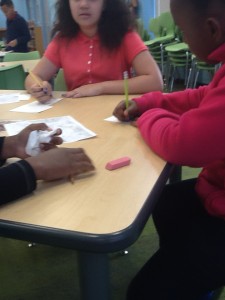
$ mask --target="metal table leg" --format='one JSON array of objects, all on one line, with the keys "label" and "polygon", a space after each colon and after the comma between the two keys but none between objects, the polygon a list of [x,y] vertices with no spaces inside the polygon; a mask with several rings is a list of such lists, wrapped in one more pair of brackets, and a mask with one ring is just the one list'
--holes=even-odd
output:
[{"label": "metal table leg", "polygon": [[107,254],[97,253],[79,252],[78,256],[79,264],[79,275],[80,279],[81,297],[82,300],[110,300],[110,291],[109,268],[109,263]]}]

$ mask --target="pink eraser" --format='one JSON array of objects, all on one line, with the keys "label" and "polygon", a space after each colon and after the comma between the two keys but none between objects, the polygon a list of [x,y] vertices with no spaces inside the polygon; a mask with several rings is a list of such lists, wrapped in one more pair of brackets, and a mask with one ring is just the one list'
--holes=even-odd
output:
[{"label": "pink eraser", "polygon": [[131,160],[129,157],[121,157],[123,158],[116,159],[111,161],[106,164],[105,168],[109,170],[114,170],[130,164]]}]

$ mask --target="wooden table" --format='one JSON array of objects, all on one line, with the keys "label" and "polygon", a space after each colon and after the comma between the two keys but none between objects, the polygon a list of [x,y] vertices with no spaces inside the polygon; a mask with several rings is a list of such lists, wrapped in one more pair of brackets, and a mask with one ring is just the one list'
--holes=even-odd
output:
[{"label": "wooden table", "polygon": [[[104,119],[112,115],[113,108],[124,97],[120,96],[100,96],[91,98],[69,99],[64,99],[49,110],[38,114],[29,114],[12,112],[8,110],[20,105],[17,104],[0,105],[1,119],[34,119],[70,115],[97,134],[97,137],[69,144],[62,145],[69,147],[82,147],[92,159],[96,168],[95,174],[90,176],[81,176],[72,184],[64,179],[53,182],[39,182],[37,189],[34,193],[14,202],[1,206],[0,211],[0,235],[11,238],[31,241],[45,244],[71,248],[79,251],[81,290],[82,288],[82,299],[91,299],[106,300],[110,298],[108,260],[107,253],[124,249],[136,241],[140,234],[152,211],[154,203],[169,176],[171,166],[152,152],[142,139],[137,129],[128,124],[106,122]],[[131,165],[112,171],[105,170],[106,162],[123,156],[129,156],[132,160]]]},{"label": "wooden table", "polygon": [[16,61],[4,62],[0,62],[0,67],[5,66],[9,66],[13,65],[20,64],[23,66],[25,72],[28,72],[32,70],[40,60],[41,59],[37,59],[33,60],[28,60]]}]

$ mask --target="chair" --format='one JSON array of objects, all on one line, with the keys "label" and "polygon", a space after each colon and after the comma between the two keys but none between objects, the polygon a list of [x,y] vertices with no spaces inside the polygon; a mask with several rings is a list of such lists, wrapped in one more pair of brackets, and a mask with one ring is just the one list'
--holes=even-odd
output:
[{"label": "chair", "polygon": [[200,74],[200,72],[205,73],[207,73],[209,76],[209,80],[210,82],[218,68],[219,70],[220,64],[210,64],[203,61],[201,61],[194,56],[196,55],[193,55],[192,58],[192,65],[190,69],[189,76],[189,87],[191,88],[195,88],[197,84],[198,79]]},{"label": "chair", "polygon": [[143,41],[149,41],[150,37],[150,36],[147,30],[145,29],[144,28],[143,20],[141,18],[137,18],[139,19],[136,19],[136,27],[137,27],[136,29],[138,33]]},{"label": "chair", "polygon": [[54,90],[57,91],[67,91],[68,89],[65,81],[63,69],[60,69],[57,74],[54,80]]},{"label": "chair", "polygon": [[165,47],[169,44],[173,43],[175,40],[175,25],[174,21],[170,12],[164,12],[166,13],[162,13],[159,17],[151,19],[149,23],[149,27],[150,33],[151,31],[154,36],[154,38],[147,41],[145,43],[148,47],[153,57],[158,64],[160,68],[163,75],[165,75],[164,69],[164,65],[166,61],[167,57],[166,56]]},{"label": "chair", "polygon": [[174,21],[170,12],[164,12],[158,17],[150,19],[149,24],[149,28],[150,32],[152,32],[154,36],[154,38],[146,42],[146,46],[150,46],[164,42],[173,40],[175,37],[175,25]]},{"label": "chair", "polygon": [[182,42],[181,43],[177,43],[165,47],[165,51],[167,52],[167,69],[166,80],[167,90],[171,92],[173,90],[173,86],[175,78],[175,74],[178,69],[183,69],[184,71],[184,84],[188,86],[189,76],[189,69],[191,68],[192,60],[192,55],[187,44]]},{"label": "chair", "polygon": [[172,16],[171,12],[163,12],[159,17],[159,22],[162,29],[163,36],[167,36],[168,39],[170,37],[173,38],[175,37],[175,23]]},{"label": "chair", "polygon": [[29,52],[23,53],[14,52],[6,53],[3,60],[4,62],[13,61],[31,60],[39,59],[41,58],[40,55],[39,51],[33,51]]},{"label": "chair", "polygon": [[4,67],[0,67],[0,89],[11,90],[24,90],[24,82],[26,77],[26,73],[25,73],[22,65],[20,64],[11,66]]},{"label": "chair", "polygon": [[0,50],[4,49],[5,48],[5,44],[4,41],[0,40]]}]

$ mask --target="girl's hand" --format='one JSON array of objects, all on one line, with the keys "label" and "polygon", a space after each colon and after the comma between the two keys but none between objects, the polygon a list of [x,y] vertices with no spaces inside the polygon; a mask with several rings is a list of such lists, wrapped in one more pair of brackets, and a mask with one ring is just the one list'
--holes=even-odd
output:
[{"label": "girl's hand", "polygon": [[47,81],[43,81],[41,87],[37,84],[36,83],[30,86],[29,92],[31,95],[33,97],[39,101],[39,102],[44,103],[45,103],[52,98],[52,86]]},{"label": "girl's hand", "polygon": [[87,97],[100,95],[102,94],[102,90],[101,83],[96,83],[94,84],[90,84],[82,86],[71,91],[67,92],[61,95],[64,97],[69,98],[74,98]]}]

